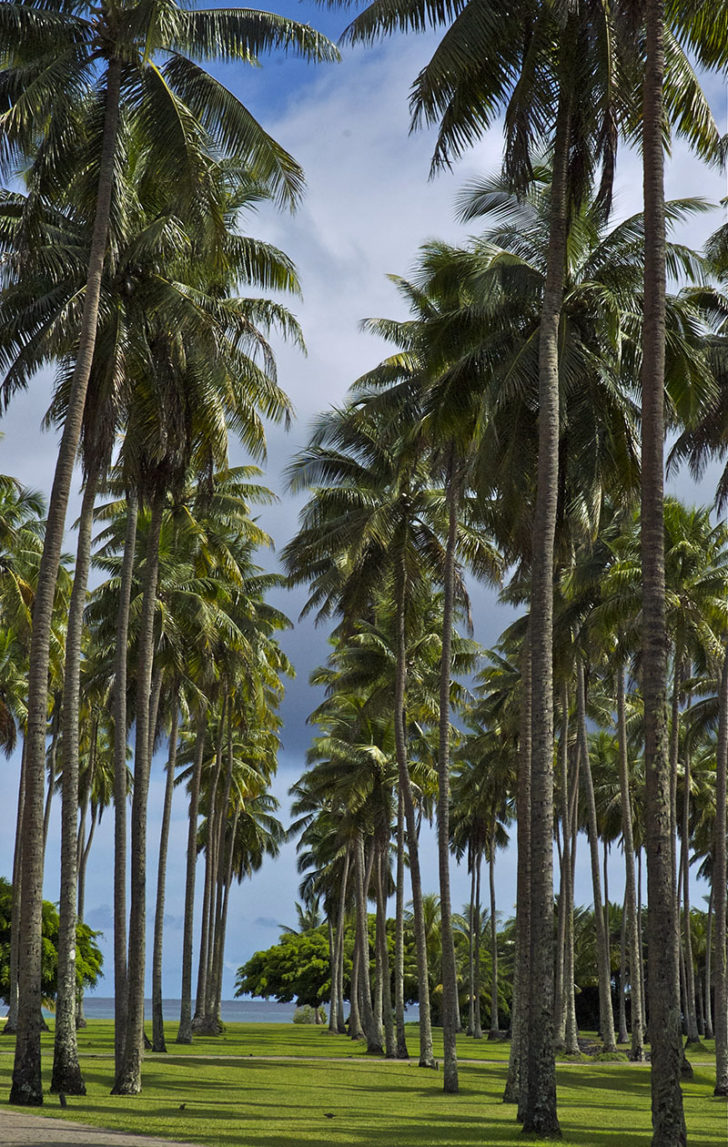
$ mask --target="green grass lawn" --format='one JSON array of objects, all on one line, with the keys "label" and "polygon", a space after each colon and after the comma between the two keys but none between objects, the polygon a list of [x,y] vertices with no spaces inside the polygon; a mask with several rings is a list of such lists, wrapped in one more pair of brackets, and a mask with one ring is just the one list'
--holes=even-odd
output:
[{"label": "green grass lawn", "polygon": [[[459,1096],[443,1096],[441,1073],[367,1057],[362,1046],[312,1027],[288,1025],[231,1025],[223,1038],[196,1040],[191,1048],[177,1048],[168,1037],[171,1055],[146,1055],[143,1094],[134,1098],[110,1097],[112,1022],[93,1020],[79,1038],[88,1095],[70,1099],[64,1112],[50,1095],[40,1113],[115,1129],[170,1137],[220,1147],[267,1147],[314,1143],[328,1147],[435,1147],[497,1147],[522,1140],[513,1108],[501,1104],[508,1044],[460,1039],[460,1057],[500,1061],[461,1065]],[[586,1147],[625,1147],[650,1144],[650,1070],[625,1064],[588,1063],[558,1066],[559,1116],[566,1141]],[[695,1080],[683,1086],[691,1147],[722,1147],[726,1142],[726,1104],[712,1097],[713,1071],[708,1053],[694,1056]],[[0,1089],[7,1096],[12,1062],[12,1037],[0,1043]],[[266,1061],[256,1056],[304,1056],[309,1062]],[[416,1052],[416,1027],[411,1026],[410,1052]],[[51,1051],[51,1036],[44,1036],[44,1050]],[[50,1077],[50,1060],[43,1069]]]}]

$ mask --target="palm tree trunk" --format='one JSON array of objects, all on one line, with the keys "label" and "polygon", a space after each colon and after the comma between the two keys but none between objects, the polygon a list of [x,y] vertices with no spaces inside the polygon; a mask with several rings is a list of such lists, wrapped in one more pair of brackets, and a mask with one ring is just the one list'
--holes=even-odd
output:
[{"label": "palm tree trunk", "polygon": [[398,792],[397,834],[397,863],[395,917],[395,1018],[398,1059],[408,1059],[409,1055],[406,1040],[405,1024],[404,981],[404,894],[405,868],[404,845],[404,806],[401,788]]},{"label": "palm tree trunk", "polygon": [[580,770],[579,754],[576,750],[572,762],[571,788],[569,798],[570,848],[570,862],[568,874],[567,902],[565,906],[566,915],[565,940],[565,966],[564,973],[566,1010],[565,1049],[566,1054],[576,1056],[580,1054],[576,1016],[575,996],[574,880],[578,834],[578,818],[577,814]]},{"label": "palm tree trunk", "polygon": [[26,741],[24,740],[22,749],[18,793],[13,863],[13,876],[12,880],[13,894],[11,912],[10,954],[8,1016],[1,1034],[16,1034],[17,1028],[18,997],[19,931],[19,919],[22,890],[22,823],[25,793],[25,779]]},{"label": "palm tree trunk", "polygon": [[350,1000],[349,1031],[349,1037],[353,1040],[361,1040],[365,1038],[362,1026],[359,1002],[360,996],[359,988],[361,955],[358,930],[355,923],[355,938],[353,954],[349,996]]},{"label": "palm tree trunk", "polygon": [[131,896],[129,932],[127,1030],[122,1068],[115,1078],[112,1094],[135,1095],[141,1091],[141,1065],[143,1053],[144,995],[146,929],[146,849],[147,806],[151,761],[149,749],[150,700],[154,655],[154,628],[159,560],[159,543],[166,490],[162,486],[155,492],[152,502],[139,633],[136,684],[136,725],[131,837]]},{"label": "palm tree trunk", "polygon": [[332,999],[329,1026],[331,1031],[344,1035],[345,1029],[342,1018],[343,1008],[343,961],[345,930],[346,904],[349,867],[350,863],[350,852],[347,846],[344,862],[344,866],[339,893],[336,944],[336,981],[337,985],[336,1000]]},{"label": "palm tree trunk", "polygon": [[606,930],[602,903],[597,815],[589,756],[586,722],[586,700],[583,662],[579,660],[577,666],[577,690],[578,730],[581,758],[581,775],[583,779],[586,805],[594,904],[594,917],[596,929],[600,1009],[600,1025],[604,1052],[611,1053],[616,1051],[611,991],[611,974],[609,940]]},{"label": "palm tree trunk", "polygon": [[726,853],[726,779],[728,771],[728,653],[727,649],[721,677],[715,789],[715,830],[712,879],[713,901],[715,920],[714,1022],[716,1065],[716,1078],[714,1096],[728,1096],[728,987],[726,937],[726,898],[725,894],[727,874]]},{"label": "palm tree trunk", "polygon": [[527,1027],[528,1055],[528,1083],[523,1123],[524,1133],[558,1136],[553,1020],[554,968],[553,874],[552,846],[553,824],[553,618],[554,544],[557,510],[559,467],[559,330],[563,300],[568,222],[568,166],[571,120],[571,97],[564,84],[560,93],[554,145],[549,242],[539,335],[539,392],[537,489],[532,544],[530,634],[532,665],[531,827],[530,940],[529,1018]]},{"label": "palm tree trunk", "polygon": [[138,511],[138,503],[135,493],[127,494],[127,523],[121,572],[116,630],[113,701],[114,754],[114,985],[115,1051],[115,1074],[121,1071],[124,1054],[124,1044],[127,1022],[127,942],[126,919],[127,823],[127,659],[130,604],[133,581]]},{"label": "palm tree trunk", "polygon": [[164,912],[165,903],[167,855],[174,788],[178,733],[178,700],[176,683],[171,698],[171,725],[163,813],[160,833],[154,929],[152,983],[152,1051],[166,1052],[164,1032],[162,973]]},{"label": "palm tree trunk", "polygon": [[481,1013],[481,923],[482,919],[481,906],[481,878],[483,850],[480,846],[477,851],[475,863],[476,867],[475,927],[474,967],[475,995],[474,1038],[479,1040],[483,1038]]},{"label": "palm tree trunk", "polygon": [[24,840],[23,865],[23,891],[19,921],[20,943],[18,1024],[12,1085],[10,1103],[25,1106],[40,1106],[43,1101],[40,1048],[42,895],[43,877],[43,813],[49,653],[55,593],[68,504],[96,338],[98,310],[113,187],[122,61],[113,58],[108,65],[105,113],[96,206],[79,343],[50,501],[34,604],[28,687],[26,786],[22,832]]},{"label": "palm tree trunk", "polygon": [[681,1147],[687,1140],[680,1083],[681,1062],[680,1015],[671,800],[666,711],[666,635],[665,612],[663,474],[665,346],[665,221],[663,140],[664,120],[663,91],[665,0],[646,0],[646,64],[643,99],[643,128],[645,263],[642,387],[642,471],[641,558],[643,577],[642,689],[644,701],[646,794],[646,843],[648,878],[648,969],[653,1138],[654,1147]]},{"label": "palm tree trunk", "polygon": [[216,887],[215,874],[215,828],[218,804],[217,793],[221,772],[224,747],[224,734],[228,700],[227,695],[223,695],[221,709],[215,758],[215,771],[210,783],[208,802],[207,831],[207,846],[205,850],[205,876],[203,898],[201,930],[200,955],[199,959],[195,1015],[192,1022],[193,1030],[204,1030],[209,977],[211,973],[214,892]]},{"label": "palm tree trunk", "polygon": [[451,448],[447,469],[447,487],[448,527],[443,576],[443,605],[442,644],[439,691],[439,730],[437,814],[441,928],[443,1059],[443,1088],[445,1093],[458,1093],[458,1081],[456,1033],[459,1026],[457,980],[453,934],[450,882],[449,825],[450,783],[450,701],[455,565],[460,480]]},{"label": "palm tree trunk", "polygon": [[397,646],[394,707],[395,739],[399,781],[403,799],[407,831],[407,840],[410,868],[419,994],[419,1024],[420,1048],[419,1067],[435,1067],[432,1039],[427,953],[417,832],[414,803],[408,767],[404,722],[406,682],[406,658],[405,609],[406,585],[405,570],[401,568],[397,596]]},{"label": "palm tree trunk", "polygon": [[470,1037],[474,1036],[475,1014],[474,1000],[475,992],[474,951],[475,896],[475,867],[474,860],[475,850],[472,840],[468,843],[468,864],[470,875],[470,893],[468,913],[468,995],[469,999],[466,1035]]},{"label": "palm tree trunk", "polygon": [[643,1003],[642,996],[641,959],[635,885],[635,857],[627,741],[624,667],[620,665],[617,671],[617,725],[622,813],[622,825],[625,865],[625,908],[628,939],[631,992],[631,1042],[630,1059],[641,1062],[644,1057],[644,1032],[642,1022]]},{"label": "palm tree trunk", "polygon": [[690,832],[689,828],[690,810],[691,772],[690,752],[686,749],[684,771],[684,799],[682,837],[683,886],[684,930],[684,942],[686,981],[686,999],[687,1043],[700,1044],[697,1022],[695,982],[690,919],[689,865],[689,850]]},{"label": "palm tree trunk", "polygon": [[563,845],[560,854],[560,886],[558,908],[557,950],[556,957],[554,1022],[555,1026],[555,1046],[562,1049],[565,1045],[567,996],[565,984],[565,959],[568,888],[571,869],[570,848],[571,830],[569,812],[570,791],[568,781],[569,694],[567,682],[565,678],[562,687],[562,726],[559,752],[561,770]]},{"label": "palm tree trunk", "polygon": [[620,931],[620,959],[619,982],[618,1031],[618,1044],[623,1045],[629,1041],[629,1035],[627,1027],[626,1010],[627,974],[627,897],[625,892],[622,910],[622,915]]},{"label": "palm tree trunk", "polygon": [[43,855],[45,859],[53,796],[57,773],[58,723],[58,706],[54,704],[51,722],[52,731],[51,736],[51,743],[48,755],[47,770],[48,775],[43,822]]},{"label": "palm tree trunk", "polygon": [[392,1006],[390,969],[387,945],[385,879],[387,873],[386,860],[389,843],[388,833],[378,847],[378,854],[376,859],[377,899],[377,942],[378,946],[381,984],[382,1016],[385,1040],[385,1057],[391,1059],[396,1058],[396,1045]]},{"label": "palm tree trunk", "polygon": [[180,1020],[176,1043],[190,1044],[192,1040],[192,1008],[191,1004],[195,883],[197,852],[197,824],[202,767],[204,755],[206,732],[206,719],[204,709],[198,718],[194,765],[190,785],[188,833],[186,860],[185,907],[184,913]]},{"label": "palm tree trunk", "polygon": [[372,1006],[369,972],[369,946],[367,922],[367,889],[368,881],[365,881],[364,847],[363,836],[359,831],[355,847],[356,911],[356,923],[360,954],[359,975],[362,1022],[367,1044],[367,1054],[381,1055],[383,1051],[381,1035],[376,1022]]},{"label": "palm tree trunk", "polygon": [[76,1033],[76,929],[78,858],[76,838],[79,788],[79,719],[81,652],[83,621],[91,559],[93,515],[97,483],[98,466],[92,462],[87,475],[79,523],[75,574],[70,602],[66,641],[62,712],[63,730],[62,745],[63,749],[61,851],[61,888],[59,915],[56,1015],[53,1070],[50,1091],[83,1096],[86,1090],[79,1063]]},{"label": "palm tree trunk", "polygon": [[712,936],[713,914],[713,890],[712,885],[709,892],[706,933],[705,977],[705,1038],[710,1039],[714,1038],[711,995],[712,991]]},{"label": "palm tree trunk", "polygon": [[498,965],[496,900],[494,871],[495,861],[495,836],[496,824],[493,820],[490,854],[488,858],[489,872],[491,952],[491,1018],[489,1039],[499,1039],[498,1002]]},{"label": "palm tree trunk", "polygon": [[524,640],[521,658],[521,682],[517,793],[517,880],[516,939],[510,1053],[503,1102],[518,1104],[518,1118],[522,1121],[528,1082],[526,1067],[528,1008],[528,984],[530,973],[530,918],[528,904],[530,881],[530,810],[531,788],[530,773],[531,751],[531,676],[530,643],[528,632]]}]

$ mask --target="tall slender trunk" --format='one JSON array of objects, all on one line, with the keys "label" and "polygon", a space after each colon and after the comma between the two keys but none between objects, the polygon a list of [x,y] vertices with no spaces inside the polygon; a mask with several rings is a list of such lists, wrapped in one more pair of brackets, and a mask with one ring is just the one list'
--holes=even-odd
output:
[{"label": "tall slender trunk", "polygon": [[566,1054],[575,1056],[580,1054],[575,1002],[575,957],[574,912],[574,881],[578,833],[578,818],[577,814],[580,772],[578,745],[572,763],[571,787],[569,797],[570,847],[570,861],[568,877],[568,897],[566,906],[565,947],[565,965],[564,972],[566,1009],[565,1050]]},{"label": "tall slender trunk", "polygon": [[706,930],[706,948],[704,977],[705,983],[705,1038],[710,1039],[714,1038],[711,995],[712,991],[712,936],[713,914],[713,889],[711,884],[709,895]]},{"label": "tall slender trunk", "polygon": [[620,930],[620,957],[619,980],[618,1023],[618,1043],[623,1046],[630,1039],[627,1027],[626,1010],[627,975],[627,897],[625,892],[622,909],[622,914]]},{"label": "tall slender trunk", "polygon": [[663,129],[663,118],[665,0],[646,0],[646,64],[643,100],[643,135],[645,258],[642,375],[642,454],[641,559],[643,578],[642,613],[642,690],[644,701],[646,791],[645,808],[648,881],[648,970],[653,1139],[653,1147],[681,1147],[687,1140],[680,1083],[682,1061],[674,868],[672,851],[670,766],[667,740],[666,689],[667,640],[665,618],[663,443],[664,439],[665,321],[666,270]]},{"label": "tall slender trunk", "polygon": [[522,1121],[528,1082],[525,1060],[527,1048],[528,1000],[528,984],[530,973],[530,917],[529,913],[530,863],[531,725],[531,676],[530,639],[527,631],[522,651],[517,790],[517,879],[516,940],[510,1052],[503,1102],[518,1104],[518,1118]]},{"label": "tall slender trunk", "polygon": [[695,981],[690,920],[689,863],[689,852],[690,832],[689,828],[690,810],[691,771],[690,752],[686,749],[684,769],[684,797],[682,839],[683,896],[684,920],[684,949],[685,955],[687,1043],[700,1043],[697,1022]]},{"label": "tall slender trunk", "polygon": [[9,984],[8,1016],[1,1034],[15,1034],[17,1030],[18,998],[19,930],[19,919],[22,890],[22,823],[25,793],[25,778],[26,742],[24,738],[22,749],[18,793],[13,863],[11,922]]},{"label": "tall slender trunk", "polygon": [[483,849],[479,846],[476,856],[475,932],[474,963],[475,997],[474,1038],[479,1040],[483,1038],[481,1011],[481,924],[482,919],[481,904],[481,878],[483,854]]},{"label": "tall slender trunk", "polygon": [[59,706],[54,703],[51,721],[51,743],[48,755],[47,768],[48,777],[47,782],[43,822],[43,855],[45,860],[54,789],[57,776],[57,761],[59,713]]},{"label": "tall slender trunk", "polygon": [[397,863],[395,913],[395,1019],[398,1059],[408,1059],[409,1055],[406,1041],[404,989],[404,907],[405,899],[404,892],[405,870],[404,841],[404,806],[401,788],[398,792],[397,834]]},{"label": "tall slender trunk", "polygon": [[619,665],[617,673],[617,725],[622,813],[622,825],[625,865],[625,910],[628,941],[631,994],[631,1042],[630,1059],[637,1061],[644,1059],[644,1033],[642,1021],[643,1008],[639,924],[636,901],[635,878],[635,857],[627,739],[624,667]]},{"label": "tall slender trunk", "polygon": [[127,658],[131,593],[133,584],[138,512],[138,502],[135,494],[131,491],[127,496],[127,522],[121,571],[116,629],[116,643],[112,715],[114,731],[113,765],[114,821],[114,1008],[115,1030],[115,1073],[119,1073],[122,1067],[127,1019],[127,932],[126,911],[127,835]]},{"label": "tall slender trunk", "polygon": [[571,830],[569,812],[570,791],[568,781],[568,767],[569,699],[568,682],[564,679],[561,692],[562,724],[559,752],[561,771],[563,845],[560,851],[560,885],[558,907],[557,949],[556,956],[554,1020],[555,1028],[555,1046],[562,1049],[565,1045],[566,1033],[566,1008],[567,994],[565,984],[565,957],[568,889],[571,870],[570,848]]},{"label": "tall slender trunk", "polygon": [[360,830],[355,847],[356,913],[356,924],[360,955],[359,976],[362,1024],[367,1043],[367,1053],[379,1055],[383,1053],[381,1034],[375,1019],[371,998],[369,964],[369,946],[367,922],[367,892],[368,882],[365,877],[364,848],[363,837]]},{"label": "tall slender trunk", "polygon": [[205,850],[205,876],[203,896],[200,949],[199,957],[195,1014],[192,1023],[193,1030],[204,1030],[208,984],[211,968],[214,895],[216,886],[215,877],[215,825],[217,818],[218,799],[217,793],[222,767],[224,744],[224,735],[228,698],[224,694],[222,701],[215,758],[214,774],[210,784],[208,800],[207,833],[207,846]]},{"label": "tall slender trunk", "polygon": [[87,476],[79,522],[75,575],[70,602],[66,641],[62,714],[63,732],[62,745],[63,751],[61,849],[61,890],[59,912],[56,1017],[51,1091],[84,1096],[86,1089],[79,1063],[76,1033],[76,927],[78,866],[77,829],[79,787],[79,721],[81,654],[84,612],[91,559],[93,516],[97,482],[98,466],[92,463]]},{"label": "tall slender trunk", "polygon": [[491,970],[491,1018],[489,1039],[499,1039],[498,978],[497,923],[495,882],[494,870],[495,864],[495,839],[496,823],[494,818],[492,828],[492,834],[490,852],[488,857],[489,875],[490,909]]},{"label": "tall slender trunk", "polygon": [[352,1040],[361,1040],[365,1038],[364,1032],[362,1028],[359,1001],[360,995],[359,986],[361,955],[357,929],[355,923],[355,939],[354,943],[349,995],[350,1003],[349,1028],[349,1035]]},{"label": "tall slender trunk", "polygon": [[616,1048],[611,991],[611,967],[608,935],[606,931],[602,902],[597,815],[587,740],[585,683],[583,661],[579,660],[577,666],[577,688],[578,730],[581,758],[581,774],[584,784],[590,852],[597,948],[597,958],[599,981],[600,1025],[604,1051],[608,1053],[616,1052]]},{"label": "tall slender trunk", "polygon": [[336,970],[336,983],[337,987],[335,1001],[332,994],[331,1008],[329,1020],[329,1027],[332,1032],[343,1034],[345,1030],[342,1020],[343,1004],[343,958],[345,931],[346,903],[350,857],[349,847],[347,847],[344,860],[344,865],[339,892],[336,938],[335,958]]},{"label": "tall slender trunk", "polygon": [[389,841],[389,832],[379,843],[375,863],[377,887],[377,930],[378,960],[381,967],[381,1010],[385,1041],[385,1058],[396,1059],[396,1043],[393,1017],[390,968],[387,945],[385,880],[388,874],[386,863]]},{"label": "tall slender trunk", "polygon": [[194,763],[190,785],[186,863],[185,902],[183,932],[180,1020],[176,1043],[190,1044],[192,1040],[192,1007],[191,1003],[195,884],[197,852],[197,823],[201,777],[206,735],[206,719],[204,709],[198,719]]},{"label": "tall slender trunk", "polygon": [[447,483],[446,494],[448,513],[448,525],[443,578],[443,612],[439,694],[439,731],[437,812],[441,929],[443,1057],[443,1088],[445,1093],[458,1093],[458,1080],[456,1034],[459,1024],[457,980],[453,934],[450,880],[449,825],[450,785],[450,703],[453,613],[454,605],[455,567],[460,479],[452,448],[447,468]]},{"label": "tall slender trunk", "polygon": [[150,700],[154,654],[154,628],[159,560],[159,543],[166,490],[160,486],[153,496],[146,556],[146,564],[139,633],[136,682],[136,725],[131,835],[131,895],[129,931],[127,1026],[122,1067],[115,1080],[112,1094],[135,1095],[141,1091],[141,1066],[143,1054],[144,994],[146,930],[147,804],[151,763],[149,730],[150,718]]},{"label": "tall slender trunk", "polygon": [[435,1067],[432,1038],[427,954],[418,843],[414,801],[408,767],[404,719],[406,683],[406,576],[403,567],[399,574],[399,584],[397,588],[397,649],[395,679],[394,718],[396,753],[400,789],[402,793],[407,830],[407,839],[410,869],[419,994],[419,1028],[420,1046],[419,1067]]},{"label": "tall slender trunk", "polygon": [[164,801],[160,837],[157,879],[153,948],[152,991],[152,1051],[167,1052],[164,1034],[162,973],[163,939],[167,856],[173,797],[178,735],[178,693],[176,682],[171,697],[171,725]]},{"label": "tall slender trunk", "polygon": [[718,736],[715,789],[715,828],[712,881],[713,910],[715,918],[714,1026],[716,1062],[716,1081],[714,1091],[715,1096],[728,1096],[728,987],[726,939],[726,894],[727,867],[726,858],[726,779],[728,771],[728,649],[721,674]]},{"label": "tall slender trunk", "polygon": [[468,912],[468,1017],[466,1035],[470,1037],[474,1036],[475,1012],[474,938],[475,908],[475,848],[472,838],[468,845],[468,864],[470,876],[470,892]]},{"label": "tall slender trunk", "polygon": [[568,224],[568,166],[571,125],[571,96],[562,83],[556,124],[551,192],[550,232],[539,336],[539,397],[537,490],[532,543],[530,634],[532,665],[531,832],[530,959],[528,1042],[528,1087],[523,1116],[524,1133],[560,1136],[557,1112],[553,1017],[554,967],[553,872],[552,849],[553,819],[553,626],[554,547],[557,510],[559,470],[559,330],[563,300]]},{"label": "tall slender trunk", "polygon": [[96,206],[79,343],[50,499],[34,606],[28,684],[26,787],[23,821],[23,890],[19,921],[20,941],[18,1026],[10,1101],[16,1105],[39,1106],[43,1101],[40,1046],[43,853],[43,809],[49,656],[52,618],[68,501],[81,431],[87,389],[94,353],[101,283],[113,189],[122,61],[113,58],[108,65],[105,113]]}]

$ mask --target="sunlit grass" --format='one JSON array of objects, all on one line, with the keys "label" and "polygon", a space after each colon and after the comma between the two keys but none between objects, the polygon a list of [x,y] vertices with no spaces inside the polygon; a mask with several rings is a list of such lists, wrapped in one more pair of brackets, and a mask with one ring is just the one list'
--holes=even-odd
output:
[{"label": "sunlit grass", "polygon": [[[115,1129],[228,1147],[274,1147],[309,1143],[371,1147],[492,1147],[522,1141],[514,1109],[501,1103],[508,1044],[460,1038],[459,1056],[500,1062],[461,1065],[459,1096],[442,1094],[442,1073],[367,1057],[363,1046],[311,1026],[231,1024],[222,1038],[196,1039],[192,1048],[173,1045],[174,1025],[168,1028],[169,1055],[146,1055],[143,1093],[135,1098],[111,1097],[113,1023],[94,1020],[78,1035],[88,1096],[70,1099],[64,1112],[50,1095],[40,1113]],[[650,1085],[647,1067],[593,1063],[558,1066],[559,1116],[566,1141],[585,1147],[631,1147],[650,1143]],[[683,1086],[691,1147],[716,1147],[726,1140],[726,1105],[712,1097],[713,1074],[707,1053],[694,1057],[695,1079]],[[8,1093],[12,1057],[0,1054],[0,1086]],[[256,1056],[306,1056],[309,1062],[269,1061]],[[411,1054],[417,1053],[416,1026],[407,1029]],[[0,1051],[12,1052],[12,1037],[0,1042]],[[50,1081],[50,1060],[44,1058],[44,1082]],[[44,1050],[50,1051],[50,1035],[45,1035]]]}]

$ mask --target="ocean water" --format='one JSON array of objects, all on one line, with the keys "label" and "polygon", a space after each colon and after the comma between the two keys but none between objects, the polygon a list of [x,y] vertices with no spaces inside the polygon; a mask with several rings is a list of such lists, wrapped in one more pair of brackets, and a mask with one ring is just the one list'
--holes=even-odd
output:
[{"label": "ocean water", "polygon": [[[295,1003],[279,1003],[273,1000],[255,999],[235,999],[221,1001],[221,1019],[227,1023],[287,1023],[292,1022],[295,1009]],[[84,1011],[87,1019],[114,1019],[114,998],[89,995],[84,997]],[[180,999],[163,999],[163,1014],[165,1021],[178,1021],[180,1012]],[[152,1006],[152,999],[145,999],[145,1018],[151,1022]],[[7,1015],[7,1008],[1,1008],[0,1021]],[[53,1014],[44,1010],[47,1017]]]},{"label": "ocean water", "polygon": [[[238,1023],[242,1022],[255,1023],[288,1023],[292,1021],[295,1010],[295,1003],[281,1003],[271,1000],[241,998],[221,1001],[221,1019],[227,1023]],[[114,998],[89,995],[84,998],[84,1011],[87,1019],[114,1019]],[[181,1000],[177,999],[163,999],[163,1014],[165,1021],[179,1021]],[[151,1021],[152,1005],[151,998],[145,1001],[145,1017]]]}]

